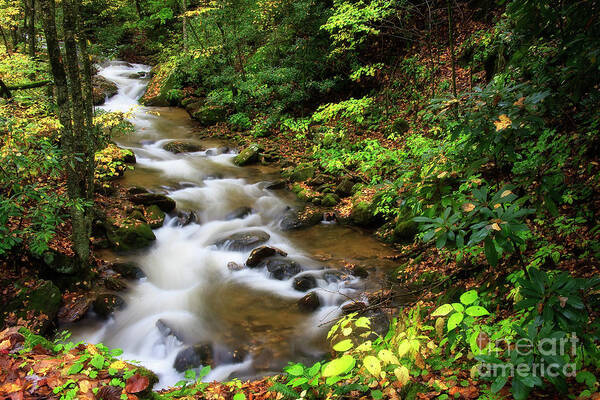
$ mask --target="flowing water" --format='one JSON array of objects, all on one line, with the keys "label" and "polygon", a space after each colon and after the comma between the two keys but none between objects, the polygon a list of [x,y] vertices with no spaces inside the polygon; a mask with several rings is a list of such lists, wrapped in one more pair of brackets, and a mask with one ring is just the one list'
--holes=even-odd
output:
[{"label": "flowing water", "polygon": [[[142,108],[137,101],[145,89],[147,81],[130,77],[133,73],[150,70],[147,66],[113,62],[101,68],[99,74],[118,84],[119,92],[100,108],[111,111],[133,111],[132,119],[136,133],[117,138],[118,145],[135,151],[137,167],[125,175],[123,184],[141,186],[151,191],[165,193],[177,201],[177,212],[167,217],[164,226],[154,231],[157,239],[151,247],[137,253],[116,258],[137,262],[147,277],[135,282],[123,295],[127,306],[105,321],[91,316],[71,327],[75,339],[104,344],[124,349],[124,358],[139,361],[160,375],[160,386],[172,385],[183,376],[172,367],[178,352],[190,345],[211,343],[216,366],[206,379],[224,380],[229,378],[265,375],[282,367],[289,360],[310,362],[323,353],[328,322],[340,314],[341,305],[361,296],[364,288],[376,286],[381,276],[393,263],[384,257],[396,254],[363,232],[334,224],[323,224],[304,230],[283,233],[279,225],[283,215],[297,205],[288,192],[266,190],[268,182],[278,177],[277,168],[261,166],[238,168],[231,162],[235,154],[223,147],[228,144],[218,140],[198,140],[195,136],[197,129],[184,110],[173,108]],[[283,250],[303,268],[299,275],[315,276],[321,306],[311,314],[298,311],[296,302],[307,293],[293,289],[293,278],[277,280],[264,268],[229,270],[228,263],[232,261],[243,265],[251,250],[235,251],[214,244],[221,238],[250,229],[264,231],[271,236],[266,244]],[[163,146],[174,139],[194,141],[206,150],[175,155],[164,150]],[[371,273],[369,279],[363,280],[347,275],[337,276],[330,271],[349,263],[365,266]],[[176,213],[195,212],[197,222],[183,226]],[[230,214],[241,207],[252,208],[251,214],[232,218]],[[165,326],[173,333],[165,335]]]}]

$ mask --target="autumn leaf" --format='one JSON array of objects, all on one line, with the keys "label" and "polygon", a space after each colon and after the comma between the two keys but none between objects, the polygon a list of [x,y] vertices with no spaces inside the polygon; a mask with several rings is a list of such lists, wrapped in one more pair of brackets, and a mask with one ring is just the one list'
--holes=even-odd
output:
[{"label": "autumn leaf", "polygon": [[149,380],[147,376],[139,375],[141,374],[137,373],[132,376],[127,380],[126,385],[126,391],[129,393],[138,393],[144,391],[149,385]]},{"label": "autumn leaf", "polygon": [[90,389],[90,382],[87,380],[82,380],[80,381],[79,382],[79,387],[82,393],[88,393],[88,392]]},{"label": "autumn leaf", "polygon": [[494,122],[495,128],[496,126],[496,131],[500,131],[505,129],[509,127],[512,123],[511,119],[505,114],[503,114],[499,116],[499,120]]},{"label": "autumn leaf", "polygon": [[1,386],[0,387],[0,394],[8,394],[16,392],[20,390],[21,390],[21,386],[17,384],[13,383],[7,383]]},{"label": "autumn leaf", "polygon": [[121,360],[119,360],[110,364],[109,368],[113,369],[120,370],[124,369],[126,367],[126,363]]},{"label": "autumn leaf", "polygon": [[472,211],[475,209],[475,205],[472,203],[464,203],[462,206],[463,211],[467,212],[471,212]]}]

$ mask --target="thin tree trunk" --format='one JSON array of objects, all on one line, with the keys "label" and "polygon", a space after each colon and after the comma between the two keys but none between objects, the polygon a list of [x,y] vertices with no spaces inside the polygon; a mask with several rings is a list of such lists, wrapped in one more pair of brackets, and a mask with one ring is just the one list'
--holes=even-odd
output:
[{"label": "thin tree trunk", "polygon": [[449,42],[451,57],[452,81],[452,90],[454,97],[457,97],[456,78],[455,53],[454,49],[453,26],[453,16],[451,0],[447,0],[448,11],[449,37]]},{"label": "thin tree trunk", "polygon": [[[90,195],[93,191],[89,178],[90,174],[89,161],[93,154],[92,136],[86,123],[86,114],[82,88],[81,75],[77,50],[76,30],[78,25],[77,4],[78,0],[63,0],[63,6],[64,22],[63,22],[66,69],[70,85],[69,90],[71,101],[71,111],[73,123],[74,154],[79,155],[81,161],[75,160],[76,169],[75,173],[67,178],[67,186],[75,198],[87,203],[91,200]],[[91,230],[91,207],[85,205],[77,209],[72,213],[73,245],[81,268],[87,266],[89,261],[90,247],[89,239]]]},{"label": "thin tree trunk", "polygon": [[12,95],[9,89],[5,84],[1,78],[0,81],[0,97],[6,98],[8,99],[12,98]]},{"label": "thin tree trunk", "polygon": [[10,57],[12,56],[12,50],[7,39],[4,29],[0,26],[0,33],[2,37],[3,41],[5,45],[7,55]]},{"label": "thin tree trunk", "polygon": [[27,32],[28,38],[28,53],[30,57],[34,58],[36,50],[36,43],[35,20],[35,0],[29,0],[29,10],[30,8],[29,17],[29,23]]},{"label": "thin tree trunk", "polygon": [[134,1],[136,9],[138,16],[139,20],[140,19],[142,18],[142,11],[141,6],[139,0],[136,0]]},{"label": "thin tree trunk", "polygon": [[187,51],[188,49],[188,31],[187,27],[188,23],[188,17],[185,15],[187,11],[187,0],[181,0],[182,7],[183,21],[183,25],[182,29],[183,39],[184,50]]}]

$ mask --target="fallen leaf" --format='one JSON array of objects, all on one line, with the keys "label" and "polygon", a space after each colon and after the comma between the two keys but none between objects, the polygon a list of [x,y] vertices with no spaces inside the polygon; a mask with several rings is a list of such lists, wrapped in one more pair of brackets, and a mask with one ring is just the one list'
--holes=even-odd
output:
[{"label": "fallen leaf", "polygon": [[129,393],[138,393],[144,391],[149,385],[149,380],[147,376],[139,375],[141,374],[137,373],[132,376],[127,380],[126,385],[126,391]]},{"label": "fallen leaf", "polygon": [[495,128],[496,126],[496,131],[500,131],[505,129],[509,127],[512,123],[511,119],[505,114],[501,114],[503,115],[500,115],[498,120],[494,122]]}]

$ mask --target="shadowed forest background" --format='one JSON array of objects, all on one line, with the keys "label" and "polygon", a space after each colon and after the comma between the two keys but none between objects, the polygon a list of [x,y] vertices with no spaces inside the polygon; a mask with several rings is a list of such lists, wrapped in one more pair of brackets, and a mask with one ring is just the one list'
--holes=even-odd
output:
[{"label": "shadowed forest background", "polygon": [[[161,398],[256,399],[515,399],[540,398],[599,399],[600,213],[600,5],[599,1],[485,0],[459,1],[407,0],[0,0],[0,397],[10,399],[157,399]],[[197,342],[163,321],[156,321],[157,334],[185,343],[172,368],[182,381],[166,386],[147,365],[121,357],[122,349],[72,340],[69,332],[91,320],[107,326],[131,306],[123,299],[153,277],[153,269],[137,261],[159,250],[168,229],[208,226],[216,221],[250,221],[253,215],[269,220],[269,233],[255,229],[207,238],[207,249],[240,253],[222,260],[222,273],[240,277],[261,270],[275,287],[288,281],[293,294],[275,316],[266,305],[281,304],[265,293],[229,308],[218,302],[208,304],[230,316],[226,330],[234,337],[261,337],[262,318],[273,319],[261,345],[241,343],[224,357],[213,343]],[[193,187],[193,177],[173,183],[148,173],[148,153],[178,161],[211,156],[213,170]],[[240,203],[228,210],[229,194],[214,191],[211,198],[188,199],[176,191],[211,187],[210,180],[237,179],[244,196],[268,196],[268,205]],[[294,333],[290,338],[317,344],[318,354],[276,351],[289,340],[281,327],[330,307],[334,310],[313,327],[319,334]],[[252,372],[204,383],[212,369],[252,360]],[[319,267],[301,264],[288,248],[274,247],[280,235],[291,240]],[[164,127],[158,140],[139,139],[158,125],[141,125],[147,119]],[[256,310],[258,322],[236,316],[243,307]],[[176,174],[179,164],[164,166],[163,175]],[[205,202],[204,208],[186,208],[190,201]],[[224,297],[243,296],[231,288]]]}]

